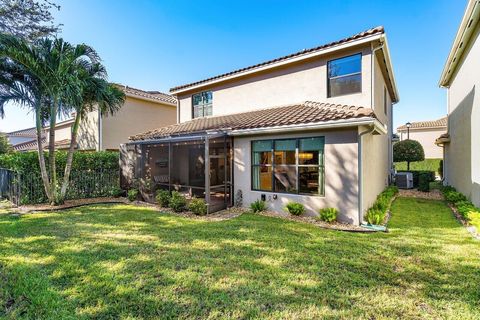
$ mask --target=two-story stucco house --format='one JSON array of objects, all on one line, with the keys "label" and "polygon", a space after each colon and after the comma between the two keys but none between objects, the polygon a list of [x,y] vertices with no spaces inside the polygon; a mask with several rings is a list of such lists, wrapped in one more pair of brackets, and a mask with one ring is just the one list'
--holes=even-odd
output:
[{"label": "two-story stucco house", "polygon": [[341,221],[358,224],[363,220],[363,214],[389,182],[391,165],[392,105],[399,99],[393,73],[386,36],[383,27],[377,27],[341,40],[196,82],[171,88],[171,92],[178,100],[177,114],[178,124],[160,128],[132,136],[123,149],[124,181],[134,178],[146,181],[155,188],[169,188],[205,198],[211,212],[237,203],[246,206],[258,199],[266,200],[270,209],[280,212],[289,201],[303,202],[310,214],[317,214],[319,209],[327,207],[339,208]]},{"label": "two-story stucco house", "polygon": [[[122,107],[115,115],[103,116],[96,110],[88,113],[85,119],[82,119],[77,138],[77,149],[94,151],[118,150],[119,145],[127,140],[129,136],[151,129],[176,123],[176,109],[177,103],[176,98],[170,95],[156,91],[147,91],[119,85],[125,94],[126,98]],[[34,127],[6,134],[16,151],[37,151],[36,129]],[[56,149],[68,149],[70,145],[72,128],[75,119],[68,119],[57,123],[56,128]],[[46,127],[43,131],[44,135],[42,144],[47,148],[50,128]]]},{"label": "two-story stucco house", "polygon": [[436,143],[444,147],[444,182],[455,187],[470,198],[473,203],[480,207],[480,97],[476,90],[480,88],[480,43],[479,39],[480,29],[480,0],[469,0],[468,4],[442,73],[439,86],[447,88],[448,133],[440,136]]}]

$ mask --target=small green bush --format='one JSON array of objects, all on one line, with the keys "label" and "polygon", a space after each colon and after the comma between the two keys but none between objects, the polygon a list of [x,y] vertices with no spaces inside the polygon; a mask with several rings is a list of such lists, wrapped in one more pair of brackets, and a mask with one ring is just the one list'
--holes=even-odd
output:
[{"label": "small green bush", "polygon": [[170,192],[167,190],[157,190],[156,196],[156,200],[159,204],[160,206],[165,208],[169,207],[171,196]]},{"label": "small green bush", "polygon": [[383,211],[377,209],[371,208],[367,211],[367,213],[365,217],[368,223],[375,225],[379,225],[380,224],[384,221],[386,213]]},{"label": "small green bush", "polygon": [[454,204],[461,201],[465,201],[468,199],[462,193],[455,191],[448,191],[444,193],[444,195],[446,200],[451,203]]},{"label": "small green bush", "polygon": [[266,202],[259,199],[250,204],[250,207],[254,214],[255,213],[265,211],[267,208]]},{"label": "small green bush", "polygon": [[169,202],[169,207],[175,211],[176,212],[180,212],[184,211],[187,205],[187,202],[185,196],[176,191],[173,191]]},{"label": "small green bush", "polygon": [[109,195],[113,197],[117,197],[116,198],[121,196],[125,193],[124,192],[119,186],[113,186],[110,190]]},{"label": "small green bush", "polygon": [[473,203],[467,200],[463,200],[465,201],[460,201],[455,203],[457,210],[462,216],[464,218],[467,220],[469,220],[469,214],[471,213],[480,211],[480,209],[476,208]]},{"label": "small green bush", "polygon": [[339,211],[335,208],[324,208],[319,211],[320,216],[320,220],[327,222],[329,222],[329,223],[337,220],[338,212]]},{"label": "small green bush", "polygon": [[305,213],[305,208],[303,204],[295,202],[291,202],[287,204],[285,208],[286,211],[293,215],[299,216]]},{"label": "small green bush", "polygon": [[377,198],[372,207],[374,209],[379,210],[383,212],[385,212],[388,208],[390,201],[391,197],[387,197],[389,196],[382,193],[377,197]]},{"label": "small green bush", "polygon": [[420,174],[419,172],[418,183],[418,190],[424,192],[429,192],[430,190],[430,182],[432,182],[432,180],[431,173],[427,172],[421,172]]},{"label": "small green bush", "polygon": [[130,189],[127,194],[128,200],[133,202],[134,201],[137,199],[139,192],[137,189]]},{"label": "small green bush", "polygon": [[202,199],[194,198],[189,202],[188,207],[188,209],[197,215],[202,215],[202,216],[207,214],[207,205],[205,201]]}]

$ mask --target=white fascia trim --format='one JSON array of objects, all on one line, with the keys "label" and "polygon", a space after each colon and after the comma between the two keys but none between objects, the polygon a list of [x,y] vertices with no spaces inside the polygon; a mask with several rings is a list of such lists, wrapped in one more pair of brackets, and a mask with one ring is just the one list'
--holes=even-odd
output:
[{"label": "white fascia trim", "polygon": [[343,128],[349,127],[368,126],[374,126],[376,130],[380,133],[386,134],[387,130],[385,126],[376,119],[369,117],[365,117],[352,120],[337,120],[318,123],[314,123],[293,125],[289,125],[279,126],[264,128],[242,129],[238,130],[232,130],[229,134],[233,136],[254,135],[265,134],[280,133],[284,133],[300,131],[305,131],[326,129]]},{"label": "white fascia trim", "polygon": [[384,44],[383,46],[385,59],[388,72],[390,76],[390,79],[392,87],[394,91],[395,98],[395,102],[392,101],[392,103],[397,103],[400,101],[400,97],[397,88],[394,71],[393,68],[391,61],[391,57],[390,56],[388,42],[386,34],[383,34],[382,36]]},{"label": "white fascia trim", "polygon": [[382,38],[383,34],[377,34],[375,35],[371,35],[359,40],[353,40],[350,42],[330,47],[304,55],[297,56],[292,58],[283,60],[278,62],[240,72],[229,76],[223,77],[199,84],[181,89],[175,90],[171,90],[170,93],[177,95],[180,93],[197,89],[206,86],[243,76],[259,72],[303,60],[308,59],[351,47],[377,40]]},{"label": "white fascia trim", "polygon": [[[476,23],[479,18],[480,14],[480,5],[478,0],[470,0],[467,5],[466,9],[453,43],[447,59],[444,66],[439,83],[439,87],[448,87],[450,79],[452,75],[455,71],[458,63],[464,51],[467,46],[474,29]],[[472,19],[473,21],[471,25],[469,24]],[[463,43],[461,48],[458,46]],[[455,62],[453,60],[456,58]]]},{"label": "white fascia trim", "polygon": [[126,96],[129,97],[136,99],[141,100],[152,102],[159,104],[164,104],[169,106],[176,107],[176,103],[167,102],[167,101],[153,99],[146,97],[144,97],[128,93],[125,93]]}]

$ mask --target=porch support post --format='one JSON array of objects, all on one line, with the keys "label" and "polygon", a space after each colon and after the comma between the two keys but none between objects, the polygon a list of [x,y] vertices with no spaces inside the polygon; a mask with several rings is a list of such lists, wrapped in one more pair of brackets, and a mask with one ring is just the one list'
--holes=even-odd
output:
[{"label": "porch support post", "polygon": [[168,188],[169,192],[171,192],[172,181],[171,180],[172,159],[172,144],[170,141],[168,144],[168,185],[169,183]]},{"label": "porch support post", "polygon": [[[205,201],[207,204],[209,208],[210,205],[210,167],[209,146],[209,139],[207,135],[205,138]],[[210,211],[210,209],[207,210]]]}]

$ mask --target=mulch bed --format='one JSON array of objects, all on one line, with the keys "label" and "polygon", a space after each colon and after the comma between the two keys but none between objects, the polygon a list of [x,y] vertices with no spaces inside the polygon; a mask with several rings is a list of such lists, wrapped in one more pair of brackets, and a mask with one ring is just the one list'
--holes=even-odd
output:
[{"label": "mulch bed", "polygon": [[339,231],[354,232],[359,232],[366,233],[377,232],[377,231],[364,228],[359,226],[337,222],[328,223],[320,220],[318,220],[314,217],[306,216],[296,216],[292,215],[280,214],[278,212],[270,211],[265,211],[256,213],[257,214],[264,216],[278,218],[293,221],[307,223],[314,225],[321,228],[335,230]]},{"label": "mulch bed", "polygon": [[405,197],[409,197],[425,199],[438,200],[444,200],[444,198],[440,190],[434,189],[429,192],[418,191],[417,189],[400,189],[399,192],[398,196]]}]

